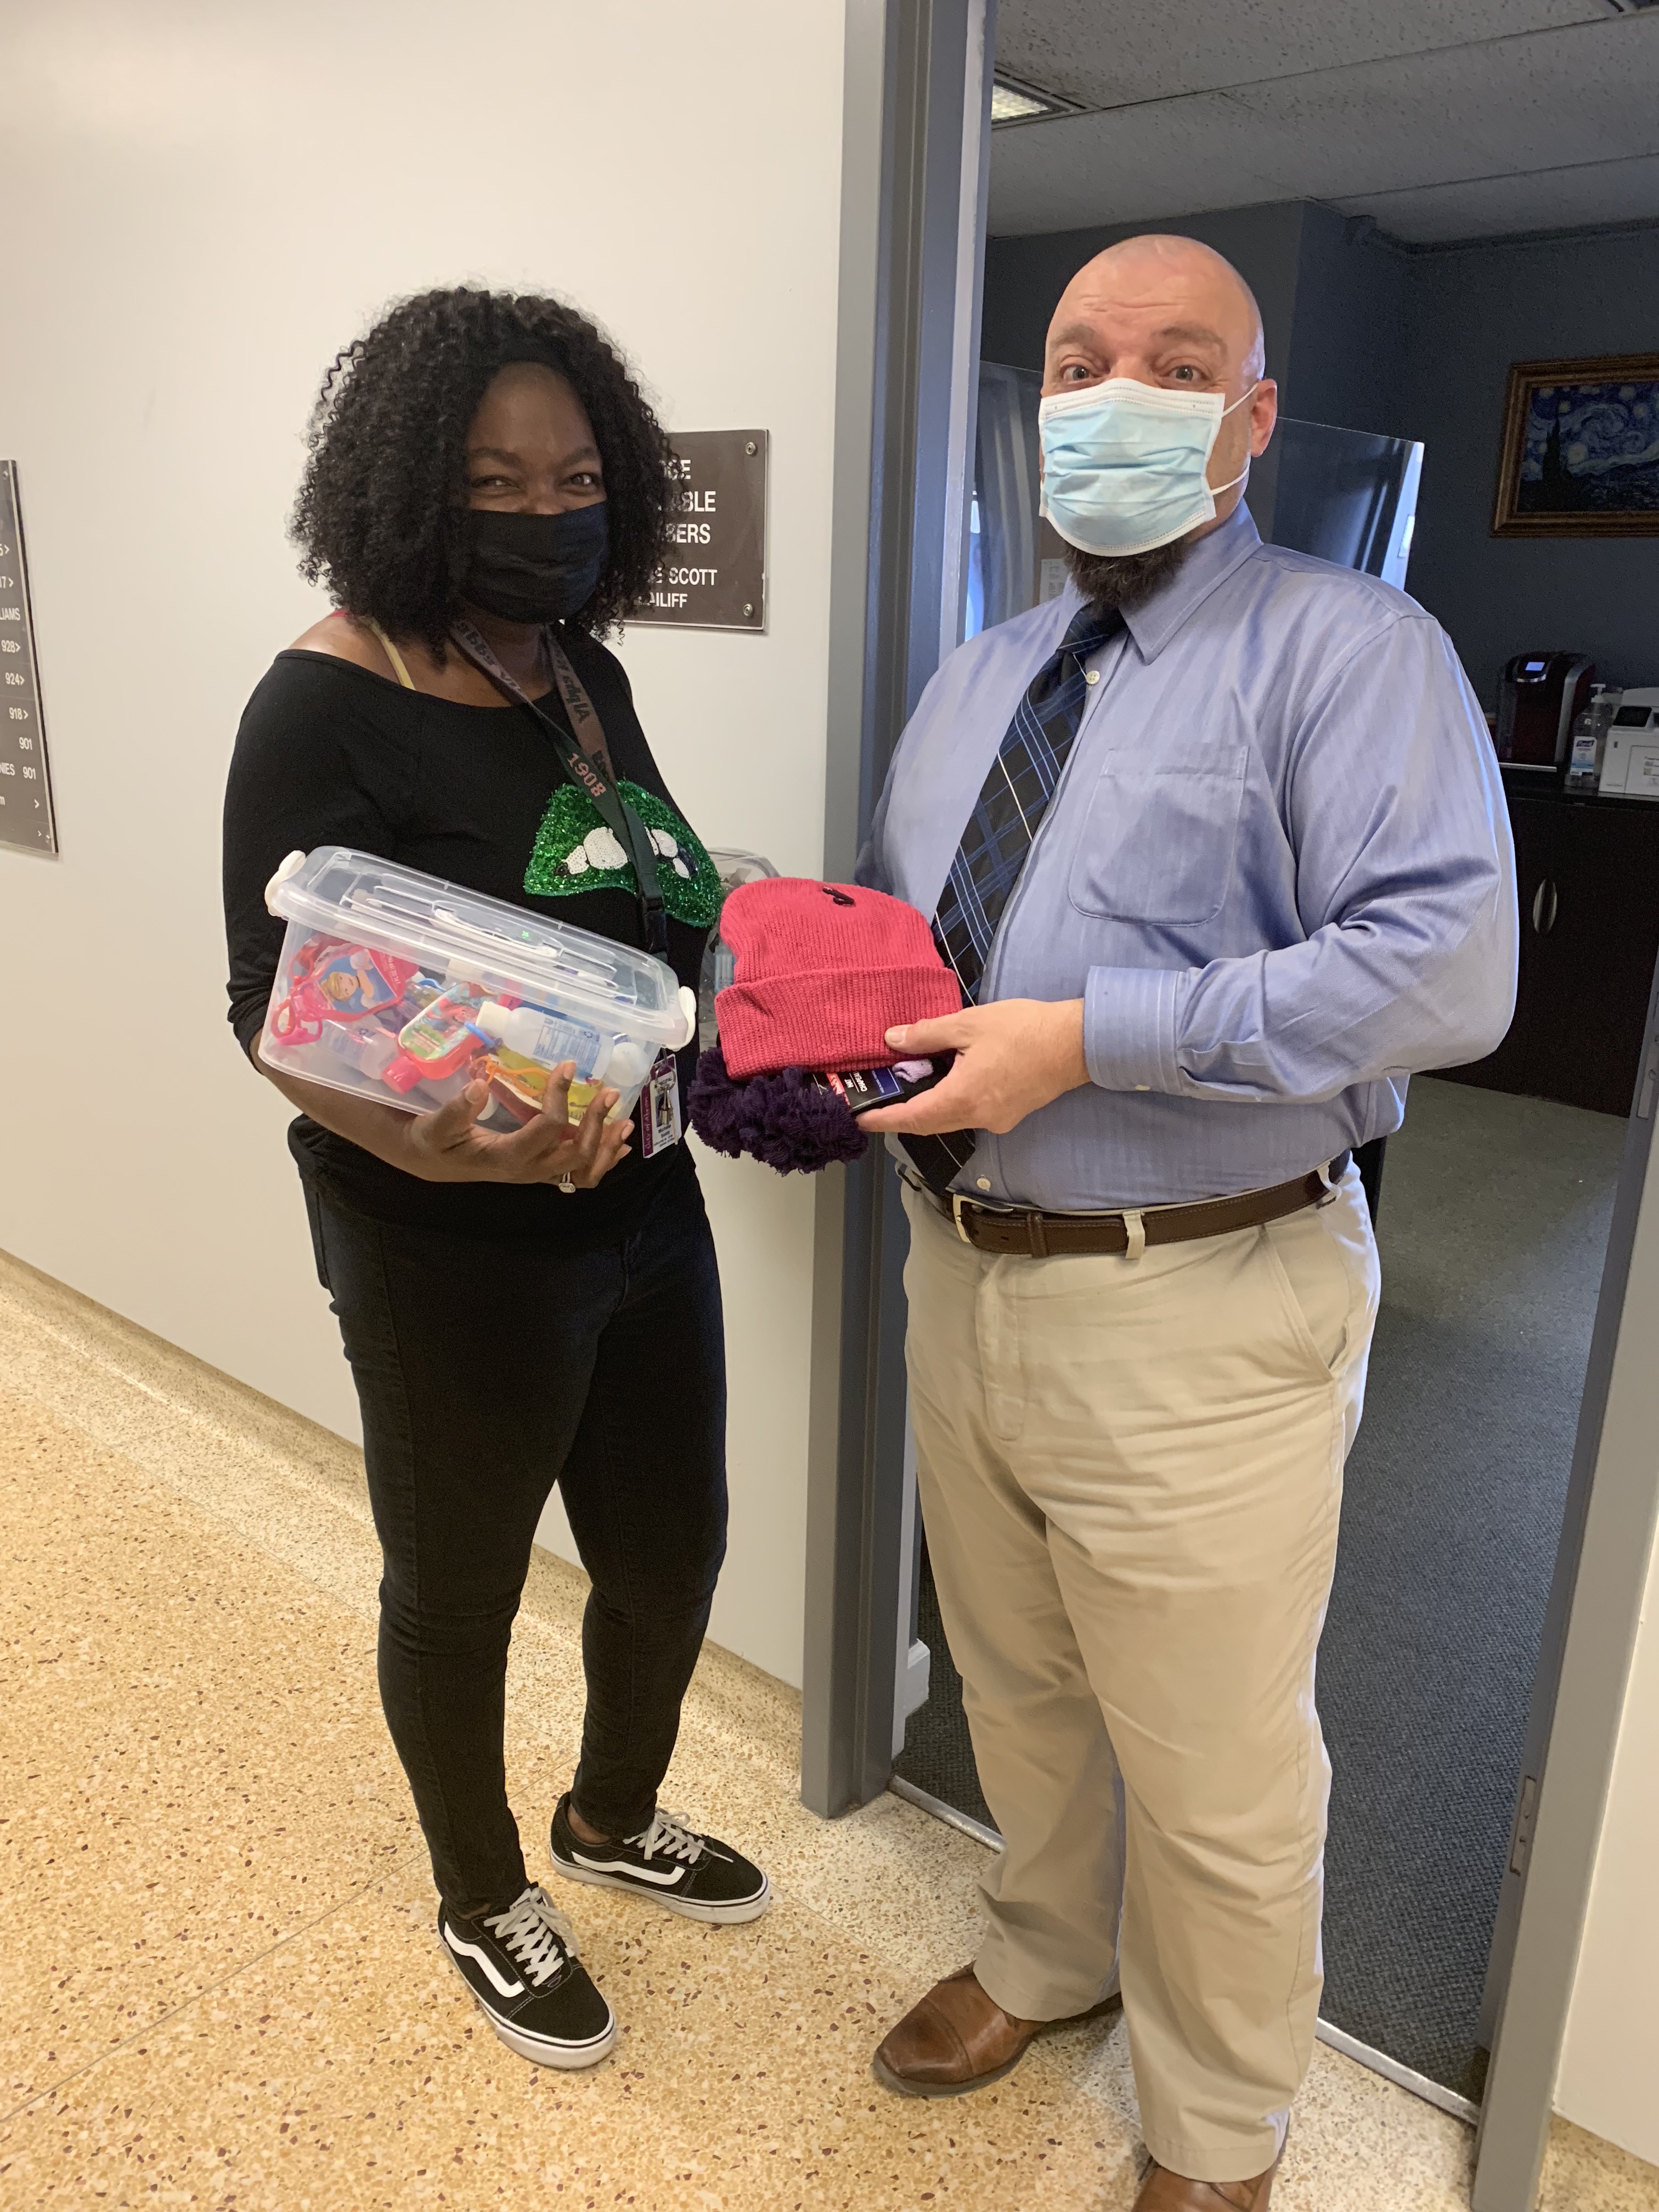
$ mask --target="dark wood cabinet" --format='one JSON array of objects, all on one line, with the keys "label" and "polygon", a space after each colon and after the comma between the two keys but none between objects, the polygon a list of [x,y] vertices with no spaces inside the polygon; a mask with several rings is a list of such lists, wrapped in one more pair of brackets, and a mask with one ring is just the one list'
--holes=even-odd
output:
[{"label": "dark wood cabinet", "polygon": [[1630,1111],[1659,943],[1659,806],[1647,802],[1571,795],[1555,787],[1528,791],[1505,779],[1516,854],[1520,935],[1517,1002],[1512,1026],[1498,1050],[1478,1063],[1437,1072],[1448,1079],[1624,1115]]}]

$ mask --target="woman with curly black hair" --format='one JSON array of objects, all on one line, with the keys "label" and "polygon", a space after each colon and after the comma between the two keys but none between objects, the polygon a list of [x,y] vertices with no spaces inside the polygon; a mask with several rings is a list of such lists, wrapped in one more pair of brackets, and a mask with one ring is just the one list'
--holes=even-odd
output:
[{"label": "woman with curly black hair", "polygon": [[[665,543],[672,495],[664,434],[621,359],[590,321],[555,299],[453,289],[404,301],[336,361],[318,400],[295,526],[307,577],[325,582],[338,608],[278,655],[243,714],[226,795],[224,868],[232,1025],[256,1066],[301,1110],[289,1137],[362,1412],[370,1497],[382,1549],[380,1695],[433,1858],[441,1942],[502,2039],[532,2061],[574,2068],[603,2058],[616,2036],[611,2009],[578,1961],[568,1926],[527,1874],[503,1776],[506,1654],[538,1521],[556,1481],[591,1583],[582,1633],[587,1698],[579,1765],[551,1820],[552,1865],[567,1878],[630,1890],[705,1923],[752,1919],[770,1895],[763,1872],[656,1803],[725,1548],[724,1360],[718,1271],[693,1164],[677,1132],[689,1055],[657,1078],[663,1095],[637,1146],[605,1090],[570,1124],[568,1063],[538,1118],[511,1133],[481,1126],[489,1097],[476,1083],[434,1114],[413,1115],[272,1070],[257,1048],[283,939],[263,890],[285,854],[333,843],[363,849],[656,952],[694,989],[718,894],[712,866],[657,771],[624,673],[599,636],[644,595]],[[580,745],[623,800],[623,844],[578,780]]]}]

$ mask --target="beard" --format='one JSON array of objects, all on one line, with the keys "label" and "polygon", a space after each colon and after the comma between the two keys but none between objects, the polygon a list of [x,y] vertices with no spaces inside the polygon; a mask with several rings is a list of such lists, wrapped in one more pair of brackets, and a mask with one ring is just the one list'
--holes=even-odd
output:
[{"label": "beard", "polygon": [[1065,556],[1068,571],[1087,602],[1110,608],[1130,609],[1142,603],[1171,579],[1182,565],[1189,549],[1190,540],[1181,538],[1143,552],[1121,556],[1092,554],[1067,544]]}]

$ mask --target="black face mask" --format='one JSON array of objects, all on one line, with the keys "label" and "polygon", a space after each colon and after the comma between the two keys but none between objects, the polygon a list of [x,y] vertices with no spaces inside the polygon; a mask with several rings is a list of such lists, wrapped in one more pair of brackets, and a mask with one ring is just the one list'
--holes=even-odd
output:
[{"label": "black face mask", "polygon": [[471,508],[466,514],[467,563],[461,587],[465,600],[505,620],[541,624],[574,615],[590,600],[603,573],[608,552],[608,504],[603,501],[584,507],[556,514],[532,514]]}]

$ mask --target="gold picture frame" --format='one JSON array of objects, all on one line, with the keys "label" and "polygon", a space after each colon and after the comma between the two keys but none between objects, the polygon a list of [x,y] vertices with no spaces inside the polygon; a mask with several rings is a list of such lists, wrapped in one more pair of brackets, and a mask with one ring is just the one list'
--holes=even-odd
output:
[{"label": "gold picture frame", "polygon": [[1516,362],[1509,368],[1492,535],[1498,537],[1576,537],[1659,536],[1659,353]]}]

